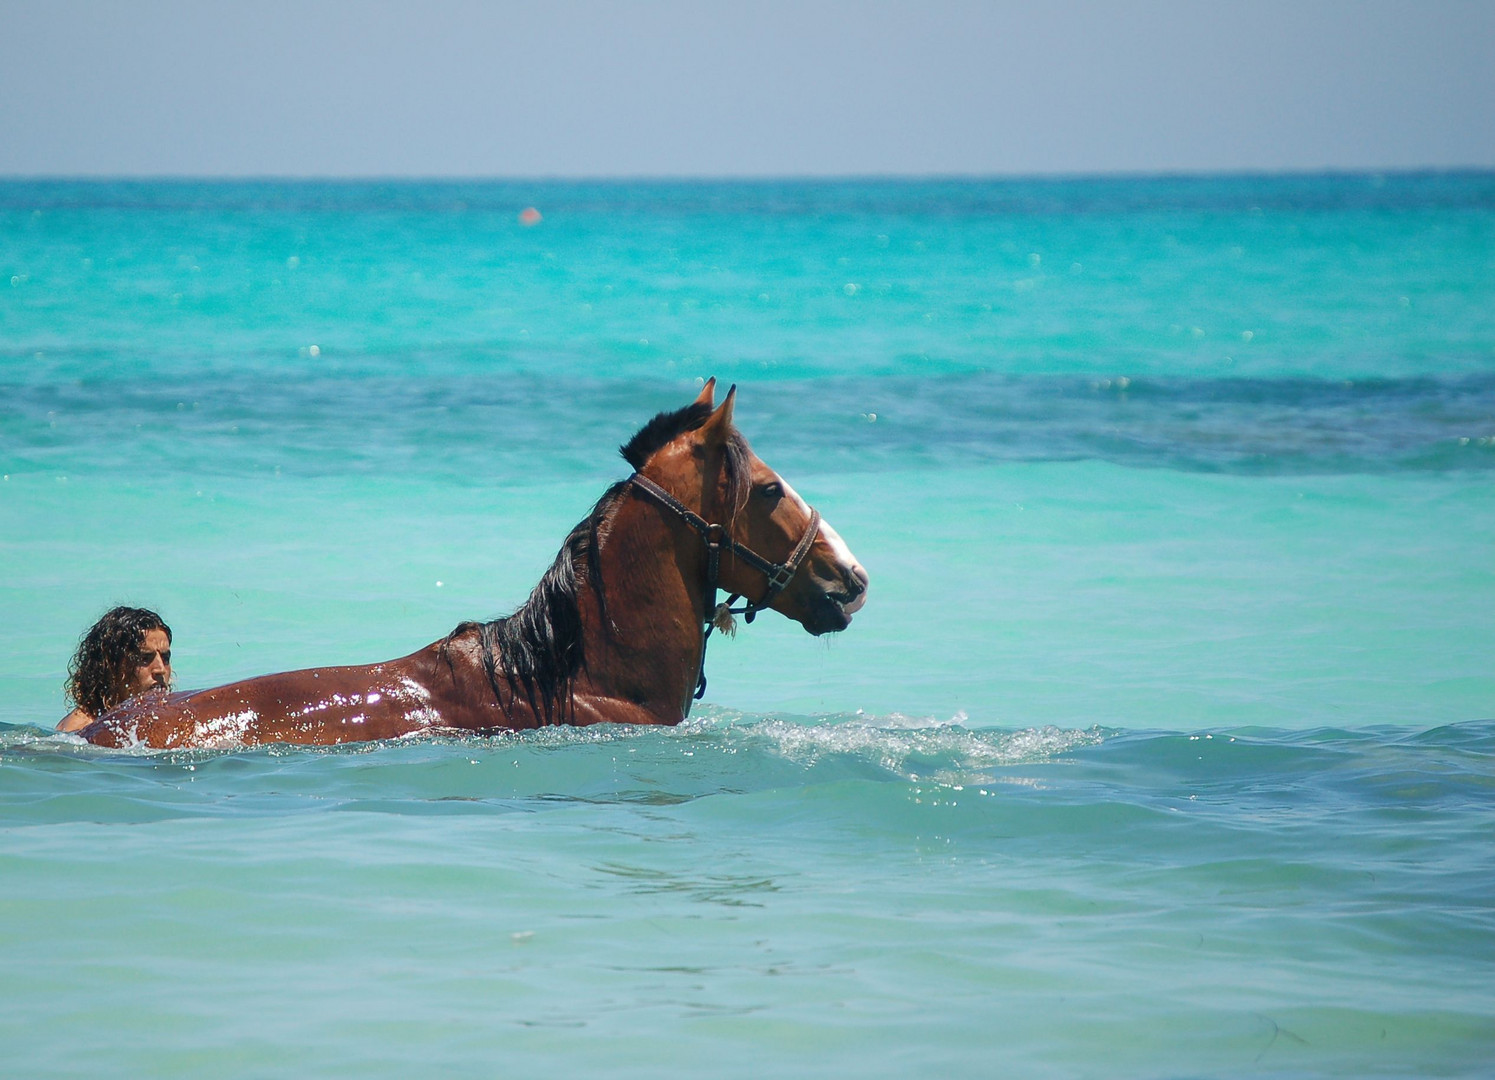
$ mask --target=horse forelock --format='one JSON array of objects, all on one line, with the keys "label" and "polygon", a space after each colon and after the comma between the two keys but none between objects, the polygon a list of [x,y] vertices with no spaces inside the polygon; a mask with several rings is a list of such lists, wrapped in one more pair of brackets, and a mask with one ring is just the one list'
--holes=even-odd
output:
[{"label": "horse forelock", "polygon": [[751,485],[751,452],[744,438],[734,429],[725,444],[724,467],[726,483],[726,498],[727,524],[730,529],[737,515],[746,505]]}]

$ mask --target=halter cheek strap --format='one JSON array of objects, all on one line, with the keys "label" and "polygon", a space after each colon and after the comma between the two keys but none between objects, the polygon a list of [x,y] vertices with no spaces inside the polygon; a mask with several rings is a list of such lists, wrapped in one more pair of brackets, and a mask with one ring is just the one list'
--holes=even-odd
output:
[{"label": "halter cheek strap", "polygon": [[[630,484],[642,494],[674,513],[702,537],[707,549],[706,607],[701,652],[701,664],[694,700],[702,699],[706,688],[705,663],[706,646],[718,619],[741,613],[749,624],[753,621],[758,611],[767,607],[786,588],[805,559],[819,531],[820,515],[813,507],[807,528],[787,560],[782,563],[774,563],[733,539],[723,525],[708,522],[651,480],[635,472],[629,479]],[[755,602],[749,600],[740,608],[730,607],[740,596],[732,593],[726,604],[718,605],[720,558],[724,549],[766,575],[768,584],[763,596]]]}]

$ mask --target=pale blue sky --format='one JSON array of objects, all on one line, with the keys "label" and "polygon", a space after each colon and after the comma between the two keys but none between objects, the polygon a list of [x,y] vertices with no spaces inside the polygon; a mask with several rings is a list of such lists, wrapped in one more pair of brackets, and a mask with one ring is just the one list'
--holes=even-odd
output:
[{"label": "pale blue sky", "polygon": [[698,176],[1079,173],[1346,168],[1495,167],[1495,2],[1309,0],[1206,3],[1063,0],[1052,3],[599,3],[101,2],[0,0],[0,175],[567,176]]}]

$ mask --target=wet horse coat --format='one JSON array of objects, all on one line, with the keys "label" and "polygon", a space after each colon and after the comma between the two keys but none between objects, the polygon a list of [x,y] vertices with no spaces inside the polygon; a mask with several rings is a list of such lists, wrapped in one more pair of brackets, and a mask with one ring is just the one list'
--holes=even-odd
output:
[{"label": "wet horse coat", "polygon": [[[687,715],[702,663],[716,586],[766,604],[816,635],[843,630],[865,600],[869,577],[834,530],[750,450],[732,423],[735,388],[715,407],[713,379],[690,406],[654,417],[621,450],[636,472],[712,529],[718,543],[715,561],[702,534],[673,509],[628,480],[612,486],[571,534],[525,604],[508,617],[485,623],[462,623],[448,636],[405,657],[371,665],[320,668],[273,674],[196,692],[147,694],[120,705],[79,734],[105,746],[199,747],[283,743],[324,744],[389,738],[436,729],[483,731],[606,722],[675,725]],[[807,541],[802,560],[775,593],[761,564],[784,563]]]}]

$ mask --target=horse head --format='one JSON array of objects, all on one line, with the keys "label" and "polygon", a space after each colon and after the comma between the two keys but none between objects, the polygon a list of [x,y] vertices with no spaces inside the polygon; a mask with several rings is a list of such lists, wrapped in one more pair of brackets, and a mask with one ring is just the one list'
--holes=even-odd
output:
[{"label": "horse head", "polygon": [[833,527],[813,510],[779,474],[755,455],[733,423],[735,385],[719,406],[714,403],[715,379],[711,379],[691,407],[655,418],[660,427],[651,446],[650,424],[622,451],[638,471],[635,482],[699,533],[706,547],[710,589],[721,588],[746,599],[749,620],[759,609],[772,608],[816,635],[844,630],[865,601],[870,578]]}]

